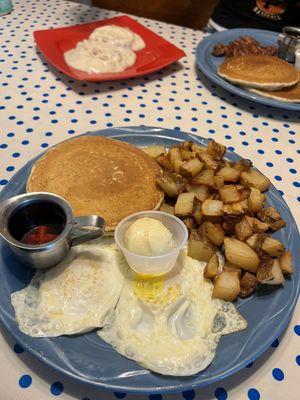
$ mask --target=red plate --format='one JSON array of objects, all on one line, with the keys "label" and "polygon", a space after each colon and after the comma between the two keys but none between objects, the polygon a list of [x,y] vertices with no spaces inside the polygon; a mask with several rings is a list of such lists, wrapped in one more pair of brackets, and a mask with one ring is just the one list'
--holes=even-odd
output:
[{"label": "red plate", "polygon": [[[122,16],[105,20],[62,28],[35,31],[34,36],[36,43],[43,54],[51,64],[67,75],[78,80],[91,81],[120,80],[144,75],[158,70],[178,60],[186,54],[183,51],[128,16]],[[142,37],[146,45],[141,51],[137,52],[137,59],[134,65],[119,73],[111,73],[91,74],[69,67],[65,62],[63,54],[68,50],[75,47],[78,42],[84,39],[87,39],[94,29],[98,27],[111,24],[126,27]]]}]

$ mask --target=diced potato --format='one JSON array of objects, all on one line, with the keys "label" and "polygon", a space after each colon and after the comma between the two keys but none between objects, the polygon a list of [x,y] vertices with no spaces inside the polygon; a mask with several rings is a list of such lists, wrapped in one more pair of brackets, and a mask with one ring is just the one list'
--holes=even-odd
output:
[{"label": "diced potato", "polygon": [[149,155],[149,156],[154,158],[161,154],[166,154],[166,150],[165,146],[159,145],[152,145],[142,148],[143,151]]},{"label": "diced potato", "polygon": [[215,181],[215,185],[217,189],[219,189],[224,186],[224,178],[221,176],[216,176],[214,177]]},{"label": "diced potato", "polygon": [[224,241],[224,232],[221,227],[221,226],[217,224],[213,224],[212,222],[208,221],[204,221],[199,228],[200,232],[207,236],[210,240],[213,243],[218,247],[222,245]]},{"label": "diced potato", "polygon": [[225,185],[219,189],[219,192],[221,196],[222,200],[225,204],[229,204],[236,203],[240,201],[240,197],[237,189],[235,185]]},{"label": "diced potato", "polygon": [[210,242],[208,238],[203,235],[200,235],[198,231],[194,230],[193,230],[190,235],[189,241],[188,244],[188,255],[191,257],[201,261],[209,261],[209,260],[215,253],[215,247],[212,242]]},{"label": "diced potato", "polygon": [[180,165],[180,171],[181,175],[188,178],[192,178],[196,176],[204,167],[204,163],[198,160],[200,159],[196,158],[193,158],[189,160]]},{"label": "diced potato", "polygon": [[198,225],[201,223],[202,217],[201,211],[202,207],[202,203],[196,198],[194,200],[193,209],[192,213],[195,221]]},{"label": "diced potato", "polygon": [[240,178],[241,183],[246,186],[249,187],[253,187],[258,189],[262,192],[267,191],[270,185],[270,180],[261,173],[258,171],[254,169],[250,169],[249,171],[245,171],[241,173]]},{"label": "diced potato", "polygon": [[212,169],[205,169],[199,173],[193,180],[192,183],[194,184],[201,185],[205,185],[214,188],[215,184],[214,175],[214,173]]},{"label": "diced potato", "polygon": [[270,227],[272,231],[276,231],[286,226],[286,224],[284,220],[280,219],[280,220],[274,222],[270,224]]},{"label": "diced potato", "polygon": [[240,171],[241,172],[248,171],[252,167],[252,163],[251,161],[246,159],[241,159],[243,160],[240,160],[233,165],[233,168]]},{"label": "diced potato", "polygon": [[242,220],[235,225],[235,234],[239,240],[244,241],[250,237],[253,233],[252,228],[250,224],[247,219],[248,218],[243,218]]},{"label": "diced potato", "polygon": [[185,160],[189,160],[195,157],[195,155],[192,151],[184,149],[185,148],[182,148],[180,149],[181,155],[182,160],[187,161]]},{"label": "diced potato", "polygon": [[199,154],[207,151],[207,148],[204,146],[197,144],[193,142],[192,147],[191,145],[191,150],[196,153]]},{"label": "diced potato", "polygon": [[256,253],[260,252],[262,244],[266,237],[266,235],[262,233],[255,233],[246,240],[246,242]]},{"label": "diced potato", "polygon": [[237,216],[240,215],[244,214],[244,210],[240,202],[239,203],[225,204],[223,208],[223,210],[224,214],[235,215]]},{"label": "diced potato", "polygon": [[169,197],[175,197],[179,195],[179,189],[175,181],[170,177],[166,175],[162,175],[162,176],[157,177],[156,181],[157,183]]},{"label": "diced potato", "polygon": [[280,267],[284,275],[285,274],[291,274],[293,273],[292,254],[290,251],[287,251],[280,255],[279,260]]},{"label": "diced potato", "polygon": [[206,185],[190,185],[190,186],[189,190],[194,193],[196,198],[202,202],[208,198],[210,196],[208,188]]},{"label": "diced potato", "polygon": [[252,228],[254,233],[260,233],[265,232],[269,229],[269,225],[268,224],[261,221],[256,218],[254,218],[248,217],[252,219]]},{"label": "diced potato", "polygon": [[261,246],[262,250],[266,252],[268,254],[273,257],[277,257],[284,253],[285,249],[282,243],[278,240],[274,238],[270,237],[266,237]]},{"label": "diced potato", "polygon": [[164,203],[160,206],[159,211],[168,213],[169,214],[174,215],[175,209],[175,207],[170,205],[166,203]]},{"label": "diced potato", "polygon": [[216,174],[218,176],[222,176],[226,182],[237,182],[240,176],[240,171],[231,167],[230,167],[227,166],[220,169],[219,170]]},{"label": "diced potato", "polygon": [[183,161],[182,161],[180,149],[179,147],[172,147],[169,151],[169,155],[170,161],[172,165],[174,171],[178,174],[180,171],[180,167]]},{"label": "diced potato", "polygon": [[253,274],[246,272],[245,273],[241,279],[240,280],[240,285],[241,289],[239,295],[239,296],[243,298],[247,297],[251,294],[253,293],[257,286],[257,281],[256,277]]},{"label": "diced potato", "polygon": [[187,140],[185,141],[180,145],[182,149],[190,150],[192,147],[194,142],[191,140]]},{"label": "diced potato", "polygon": [[166,154],[161,154],[155,157],[155,161],[163,168],[164,168],[168,170],[172,170],[173,168],[168,155]]},{"label": "diced potato", "polygon": [[234,271],[224,271],[216,277],[213,292],[212,297],[220,299],[227,301],[234,301],[237,297],[240,292],[240,283],[238,273]]},{"label": "diced potato", "polygon": [[216,200],[206,199],[202,204],[202,211],[201,211],[203,216],[208,216],[217,217],[222,215],[223,213],[223,202],[218,200]]},{"label": "diced potato", "polygon": [[261,265],[259,267],[256,275],[258,282],[265,284],[276,285],[283,284],[284,282],[284,277],[282,273],[278,259],[270,259],[268,260],[267,260]]},{"label": "diced potato", "polygon": [[258,256],[254,250],[247,244],[237,239],[225,237],[224,242],[224,248],[226,260],[239,267],[255,274],[260,261]]},{"label": "diced potato", "polygon": [[218,159],[222,159],[222,158],[226,151],[226,147],[223,145],[213,140],[211,140],[208,145],[207,148],[207,153],[213,157],[214,158]]},{"label": "diced potato", "polygon": [[274,207],[270,206],[268,208],[264,209],[258,214],[258,218],[264,222],[269,223],[273,223],[271,222],[277,221],[281,219],[281,215],[280,214]]},{"label": "diced potato", "polygon": [[187,218],[186,218],[182,220],[183,222],[186,226],[189,232],[189,233],[194,229],[196,229],[197,225],[196,227],[195,221],[193,217],[189,217]]},{"label": "diced potato", "polygon": [[241,207],[244,212],[244,213],[248,213],[249,211],[248,203],[248,199],[245,199],[241,201],[237,204],[240,204]]},{"label": "diced potato", "polygon": [[205,163],[205,167],[214,171],[218,170],[221,165],[221,162],[217,160],[214,159],[210,154],[206,153],[198,153],[197,156],[199,159]]},{"label": "diced potato", "polygon": [[283,219],[282,220],[280,213],[273,207],[271,206],[266,209],[264,209],[258,213],[258,218],[262,221],[269,224],[270,228],[274,231],[276,231],[286,226],[286,224]]},{"label": "diced potato", "polygon": [[265,199],[265,195],[261,193],[259,189],[255,188],[251,188],[251,190],[248,201],[249,210],[254,213],[256,213],[262,210]]},{"label": "diced potato", "polygon": [[240,199],[239,202],[241,202],[245,200],[246,199],[248,199],[250,194],[251,190],[242,186],[241,188],[238,188],[238,191]]},{"label": "diced potato", "polygon": [[175,215],[179,217],[187,217],[192,215],[193,207],[195,196],[193,192],[188,192],[184,193],[181,193],[177,198],[177,200],[175,206]]},{"label": "diced potato", "polygon": [[225,261],[223,268],[223,270],[228,271],[234,271],[238,273],[239,277],[241,277],[242,273],[242,269],[238,267],[227,261]]},{"label": "diced potato", "polygon": [[204,271],[204,277],[207,278],[213,278],[217,275],[219,266],[219,259],[217,255],[215,253],[209,260],[206,265]]}]

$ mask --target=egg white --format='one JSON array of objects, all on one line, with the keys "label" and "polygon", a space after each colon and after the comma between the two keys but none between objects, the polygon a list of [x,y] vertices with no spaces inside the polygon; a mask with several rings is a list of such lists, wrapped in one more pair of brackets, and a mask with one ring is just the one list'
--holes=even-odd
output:
[{"label": "egg white", "polygon": [[247,328],[247,323],[236,310],[233,304],[212,298],[213,284],[203,277],[204,263],[188,257],[186,250],[182,250],[174,269],[164,277],[154,278],[143,278],[129,270],[116,308],[107,319],[105,326],[97,332],[101,338],[112,345],[118,352],[127,357],[134,360],[146,368],[161,374],[183,376],[191,375],[205,369],[213,360],[221,335],[241,330]]},{"label": "egg white", "polygon": [[11,299],[20,330],[33,337],[52,337],[82,333],[103,326],[106,316],[115,308],[124,282],[126,271],[128,267],[122,255],[118,250],[112,239],[103,239],[99,241],[95,241],[72,248],[65,259],[57,265],[45,271],[38,270],[27,287],[12,294]]}]

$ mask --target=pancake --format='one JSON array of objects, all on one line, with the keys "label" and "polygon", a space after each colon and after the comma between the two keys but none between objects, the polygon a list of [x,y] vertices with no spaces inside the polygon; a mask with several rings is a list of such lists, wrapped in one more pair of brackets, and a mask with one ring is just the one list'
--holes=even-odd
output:
[{"label": "pancake", "polygon": [[237,56],[228,59],[219,66],[218,71],[219,76],[233,83],[253,88],[269,90],[277,90],[294,85],[298,82],[299,78],[297,70],[287,62],[276,57],[261,55],[246,55],[244,56]]},{"label": "pancake", "polygon": [[156,184],[156,178],[161,170],[154,160],[141,150],[129,144],[119,141],[98,136],[82,136],[62,142],[46,152],[44,156],[36,162],[32,168],[27,184],[27,192],[44,191],[58,194],[67,200],[72,206],[74,215],[78,216],[94,214],[102,216],[106,221],[106,231],[112,231],[123,218],[133,213],[146,210],[158,209],[164,196]]},{"label": "pancake", "polygon": [[[279,90],[275,91],[269,91],[250,88],[249,91],[258,94],[262,96],[281,101],[295,103],[300,103],[300,79],[297,84],[293,86]],[[300,78],[300,74],[299,72],[299,76]]]}]

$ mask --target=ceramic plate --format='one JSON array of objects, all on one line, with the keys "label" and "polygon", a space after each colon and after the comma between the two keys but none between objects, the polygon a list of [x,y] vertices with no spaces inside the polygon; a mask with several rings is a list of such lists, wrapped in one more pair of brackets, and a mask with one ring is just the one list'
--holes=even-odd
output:
[{"label": "ceramic plate", "polygon": [[[182,391],[211,384],[232,374],[247,365],[265,351],[280,334],[290,320],[298,297],[300,283],[298,267],[291,279],[287,279],[283,287],[269,287],[259,291],[247,299],[237,301],[237,307],[249,323],[246,331],[223,336],[219,344],[214,361],[206,370],[190,377],[177,377],[163,376],[149,371],[120,355],[98,337],[94,331],[84,335],[72,336],[64,336],[56,338],[33,338],[24,334],[18,329],[10,299],[10,294],[25,287],[32,277],[34,271],[22,265],[14,258],[6,245],[0,239],[0,318],[8,331],[21,346],[47,365],[79,381],[102,388],[119,392],[150,393],[162,393]],[[89,134],[110,137],[130,143],[139,147],[154,144],[172,146],[182,141],[190,139],[200,144],[207,144],[209,140],[174,130],[148,127],[134,127],[130,128],[115,128],[98,131]],[[267,195],[267,203],[276,207],[287,223],[287,227],[273,235],[281,240],[293,253],[294,260],[300,260],[299,234],[291,212],[275,187],[271,185]],[[37,159],[33,159],[17,172],[0,194],[0,201],[24,192],[26,183],[31,167]],[[236,161],[241,158],[234,153],[227,152],[228,159]]]},{"label": "ceramic plate", "polygon": [[[158,70],[176,61],[185,56],[185,53],[174,45],[128,16],[123,16],[79,25],[53,29],[35,31],[34,36],[36,43],[43,54],[51,64],[67,75],[77,80],[92,81],[99,81],[118,80],[145,75]],[[145,43],[145,48],[137,52],[137,59],[134,65],[119,73],[92,74],[69,67],[65,62],[63,53],[75,47],[78,42],[88,38],[94,29],[105,25],[115,25],[128,28],[142,37]]]},{"label": "ceramic plate", "polygon": [[289,103],[282,101],[267,98],[250,92],[238,86],[233,85],[217,75],[217,70],[219,65],[224,61],[224,57],[216,57],[211,54],[214,46],[219,43],[226,44],[242,36],[251,36],[264,46],[271,45],[278,46],[277,40],[278,38],[278,33],[263,30],[251,29],[230,29],[228,30],[214,33],[204,39],[198,44],[196,52],[196,61],[199,68],[207,77],[220,86],[229,91],[250,100],[258,102],[267,105],[284,109],[300,111],[300,103]]}]

